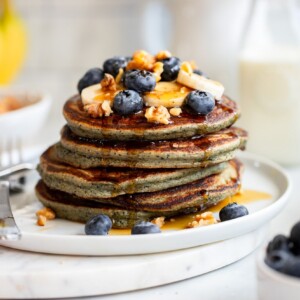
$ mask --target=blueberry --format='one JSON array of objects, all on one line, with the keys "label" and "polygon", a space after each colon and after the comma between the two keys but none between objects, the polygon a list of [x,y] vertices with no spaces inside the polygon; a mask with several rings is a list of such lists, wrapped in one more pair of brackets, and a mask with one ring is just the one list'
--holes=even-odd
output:
[{"label": "blueberry", "polygon": [[144,234],[157,233],[161,233],[161,232],[160,228],[156,225],[150,222],[141,221],[141,222],[136,223],[132,229],[131,232],[132,235],[139,234]]},{"label": "blueberry", "polygon": [[154,76],[151,72],[143,70],[139,70],[135,69],[136,70],[130,70],[125,73],[124,78],[124,84],[128,89],[133,90],[139,93],[147,92],[151,91],[155,88],[156,84],[156,80]]},{"label": "blueberry", "polygon": [[161,80],[164,81],[172,81],[176,79],[178,75],[180,68],[180,62],[179,58],[175,57],[171,57],[161,60],[161,61],[163,64],[163,72],[161,75]]},{"label": "blueberry", "polygon": [[287,265],[288,265],[291,258],[291,254],[290,253],[283,250],[275,250],[271,252],[266,256],[265,261],[266,264],[273,269],[278,271],[283,272]]},{"label": "blueberry", "polygon": [[282,250],[276,250],[271,252],[266,256],[265,263],[270,267],[275,270],[291,276],[300,277],[300,258],[296,256],[289,252]]},{"label": "blueberry", "polygon": [[300,258],[296,256],[291,256],[291,260],[290,258],[289,263],[285,268],[285,271],[284,269],[285,274],[293,276],[300,278]]},{"label": "blueberry", "polygon": [[106,215],[102,214],[100,214],[93,217],[89,220],[87,222],[85,226],[85,231],[86,235],[107,235],[109,230],[112,228],[112,222],[110,218]]},{"label": "blueberry", "polygon": [[224,207],[223,207],[219,213],[220,220],[223,222],[224,221],[225,221],[237,218],[242,217],[249,214],[249,213],[246,207],[241,205],[236,204],[238,203],[232,202],[234,203],[230,203]]},{"label": "blueberry", "polygon": [[282,235],[277,235],[272,239],[274,240],[270,241],[267,247],[267,254],[271,253],[273,251],[277,250],[290,251],[290,242],[288,238],[286,236]]},{"label": "blueberry", "polygon": [[204,77],[208,78],[207,74],[198,69],[195,69],[194,71],[193,69],[193,73],[197,74]]},{"label": "blueberry", "polygon": [[195,112],[202,115],[206,115],[212,111],[214,109],[215,105],[215,101],[213,95],[207,92],[196,90],[191,92],[190,92],[187,96],[185,100],[185,104]]},{"label": "blueberry", "polygon": [[93,68],[89,70],[84,74],[84,75],[79,81],[77,87],[79,94],[85,88],[94,84],[100,83],[104,76],[104,73],[102,69],[98,68]]},{"label": "blueberry", "polygon": [[127,57],[119,56],[115,56],[115,57],[108,59],[104,62],[103,67],[104,72],[107,73],[111,74],[114,78],[115,77],[118,75],[120,67],[121,68],[126,68],[128,62],[128,58]]},{"label": "blueberry", "polygon": [[113,106],[113,111],[120,115],[127,115],[136,113],[142,110],[143,106],[143,100],[140,95],[136,92],[132,90],[123,90],[116,95],[114,99]]},{"label": "blueberry", "polygon": [[297,252],[295,253],[300,254],[300,221],[299,221],[292,227],[290,235],[290,240],[293,244],[294,252]]}]

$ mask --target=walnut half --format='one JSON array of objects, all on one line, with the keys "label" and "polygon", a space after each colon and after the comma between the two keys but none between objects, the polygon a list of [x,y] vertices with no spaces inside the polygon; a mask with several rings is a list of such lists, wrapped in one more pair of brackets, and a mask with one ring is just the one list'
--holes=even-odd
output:
[{"label": "walnut half", "polygon": [[84,110],[92,117],[95,118],[105,116],[110,116],[113,112],[110,105],[111,105],[111,102],[108,100],[104,100],[103,103],[96,103],[88,104],[84,106]]},{"label": "walnut half", "polygon": [[157,107],[151,106],[151,107],[146,109],[145,117],[146,117],[148,122],[154,123],[158,123],[165,124],[165,125],[169,124],[170,115],[167,108],[163,106],[159,105],[161,106]]},{"label": "walnut half", "polygon": [[135,69],[145,70],[152,71],[155,63],[155,57],[147,52],[143,50],[137,50],[133,55],[132,60],[128,62],[126,69],[126,70]]},{"label": "walnut half", "polygon": [[104,76],[104,77],[100,83],[101,85],[101,90],[104,92],[115,92],[117,89],[116,82],[113,76],[109,74],[105,73]]}]

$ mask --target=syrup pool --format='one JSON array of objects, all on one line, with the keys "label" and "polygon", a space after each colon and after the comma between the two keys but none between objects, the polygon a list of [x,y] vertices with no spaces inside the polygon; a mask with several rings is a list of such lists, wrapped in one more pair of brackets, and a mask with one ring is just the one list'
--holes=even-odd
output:
[{"label": "syrup pool", "polygon": [[[214,213],[218,213],[221,209],[229,203],[234,202],[239,204],[244,205],[254,202],[265,200],[272,200],[272,195],[268,193],[252,190],[243,190],[242,192],[235,195],[227,198],[220,202],[218,204],[203,211],[178,217],[171,218],[171,220],[166,220],[165,223],[161,229],[162,231],[171,230],[178,230],[185,229],[188,223],[194,220],[194,217],[198,214],[202,213],[206,211],[210,211]],[[111,235],[130,235],[132,230],[128,229],[113,229],[108,233]],[[214,225],[209,225],[212,226]]]}]

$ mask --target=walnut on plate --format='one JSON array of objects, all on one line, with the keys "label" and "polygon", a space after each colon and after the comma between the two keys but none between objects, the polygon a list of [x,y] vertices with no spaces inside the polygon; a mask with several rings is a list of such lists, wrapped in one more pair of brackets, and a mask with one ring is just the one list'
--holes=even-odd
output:
[{"label": "walnut on plate", "polygon": [[45,207],[36,212],[37,220],[37,225],[41,226],[45,226],[47,220],[51,220],[56,218],[55,212],[52,209]]},{"label": "walnut on plate", "polygon": [[200,214],[196,215],[194,221],[188,223],[187,228],[193,228],[205,226],[218,223],[214,216],[212,212],[208,211],[207,212]]}]

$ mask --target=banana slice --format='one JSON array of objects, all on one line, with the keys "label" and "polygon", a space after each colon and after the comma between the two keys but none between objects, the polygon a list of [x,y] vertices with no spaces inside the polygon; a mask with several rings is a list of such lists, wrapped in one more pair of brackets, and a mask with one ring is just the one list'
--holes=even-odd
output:
[{"label": "banana slice", "polygon": [[99,104],[104,102],[105,100],[110,101],[112,107],[112,105],[115,94],[119,92],[121,90],[113,91],[102,91],[101,86],[101,84],[96,84],[91,86],[90,86],[82,90],[81,96],[83,105],[91,104],[95,103]]},{"label": "banana slice", "polygon": [[194,73],[188,72],[182,68],[181,68],[178,74],[177,81],[183,85],[193,89],[195,89],[211,93],[217,100],[221,100],[222,96],[224,92],[224,86],[220,83]]},{"label": "banana slice", "polygon": [[178,83],[174,82],[158,82],[154,90],[150,92],[145,93],[143,96],[144,101],[146,106],[152,106],[156,107],[163,106],[167,108],[180,107],[183,105],[184,100],[187,94],[192,90]]}]

